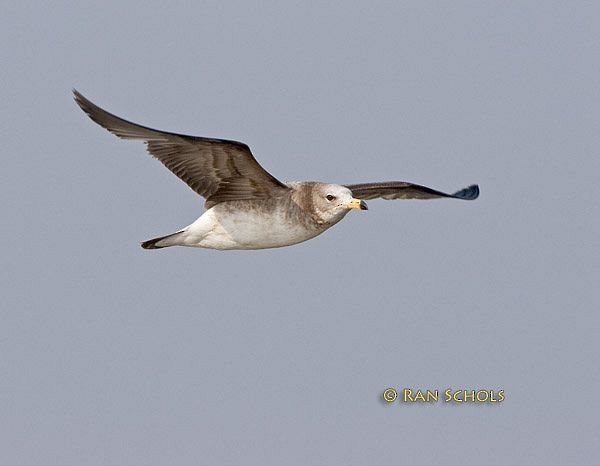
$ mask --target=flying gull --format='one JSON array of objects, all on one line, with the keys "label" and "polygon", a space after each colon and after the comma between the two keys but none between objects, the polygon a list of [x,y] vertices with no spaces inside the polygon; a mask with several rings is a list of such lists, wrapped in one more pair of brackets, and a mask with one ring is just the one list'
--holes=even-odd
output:
[{"label": "flying gull", "polygon": [[156,130],[127,121],[102,109],[74,90],[75,101],[92,120],[120,138],[143,140],[149,152],[204,199],[206,211],[192,224],[174,233],[143,242],[141,246],[146,249],[155,249],[173,246],[201,247],[221,250],[274,248],[296,244],[315,237],[342,220],[351,209],[367,210],[366,200],[378,198],[389,199],[428,199],[445,197],[466,200],[476,199],[479,194],[479,186],[473,185],[451,194],[408,182],[398,181],[343,185],[315,182],[281,182],[260,166],[246,144],[237,141],[191,136]]}]

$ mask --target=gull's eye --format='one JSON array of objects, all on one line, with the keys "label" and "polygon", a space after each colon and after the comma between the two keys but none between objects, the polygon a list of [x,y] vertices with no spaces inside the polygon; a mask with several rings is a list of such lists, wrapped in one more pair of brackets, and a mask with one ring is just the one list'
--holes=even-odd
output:
[{"label": "gull's eye", "polygon": [[336,199],[336,197],[330,194],[329,193],[326,197],[326,198],[328,201],[332,201]]}]

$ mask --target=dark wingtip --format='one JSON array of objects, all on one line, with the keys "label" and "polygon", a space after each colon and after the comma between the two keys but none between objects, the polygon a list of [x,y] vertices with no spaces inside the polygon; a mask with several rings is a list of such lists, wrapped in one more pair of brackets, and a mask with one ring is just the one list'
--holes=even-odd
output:
[{"label": "dark wingtip", "polygon": [[452,197],[465,200],[474,200],[478,198],[480,191],[478,185],[472,185],[468,187],[458,191],[452,194]]},{"label": "dark wingtip", "polygon": [[72,89],[73,96],[74,100],[79,107],[91,118],[90,108],[91,102],[84,96],[78,91],[76,89]]},{"label": "dark wingtip", "polygon": [[82,100],[83,96],[77,89],[73,88],[72,91],[73,96],[75,100],[76,101],[78,102]]}]

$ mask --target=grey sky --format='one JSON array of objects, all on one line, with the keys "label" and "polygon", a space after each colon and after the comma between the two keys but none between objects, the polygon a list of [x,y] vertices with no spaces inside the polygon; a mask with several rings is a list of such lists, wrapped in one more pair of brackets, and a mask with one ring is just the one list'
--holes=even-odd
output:
[{"label": "grey sky", "polygon": [[[599,461],[599,262],[600,86],[599,7],[589,2],[325,2],[185,2],[168,8],[164,2],[5,3],[0,14],[2,131],[5,167],[2,178],[4,259],[0,341],[0,463],[17,465],[312,464],[591,464]],[[92,123],[71,100],[73,86],[110,111],[137,122],[165,130],[245,141],[265,168],[281,180],[318,180],[344,183],[399,179],[450,191],[478,182],[483,193],[478,201],[370,201],[368,212],[352,212],[345,220],[315,240],[280,250],[222,252],[181,248],[145,252],[138,242],[187,225],[202,213],[202,199],[147,154],[141,143],[121,141]],[[495,405],[384,405],[379,398],[386,387],[504,389],[507,400]]]}]

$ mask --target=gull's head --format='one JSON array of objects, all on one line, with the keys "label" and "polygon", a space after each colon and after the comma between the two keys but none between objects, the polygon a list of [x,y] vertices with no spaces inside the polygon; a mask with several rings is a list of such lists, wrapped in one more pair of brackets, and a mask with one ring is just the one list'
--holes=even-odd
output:
[{"label": "gull's head", "polygon": [[347,187],[333,184],[316,183],[313,192],[313,206],[320,218],[327,222],[333,222],[341,220],[351,209],[367,210],[367,206],[365,202],[352,196],[352,192]]}]

